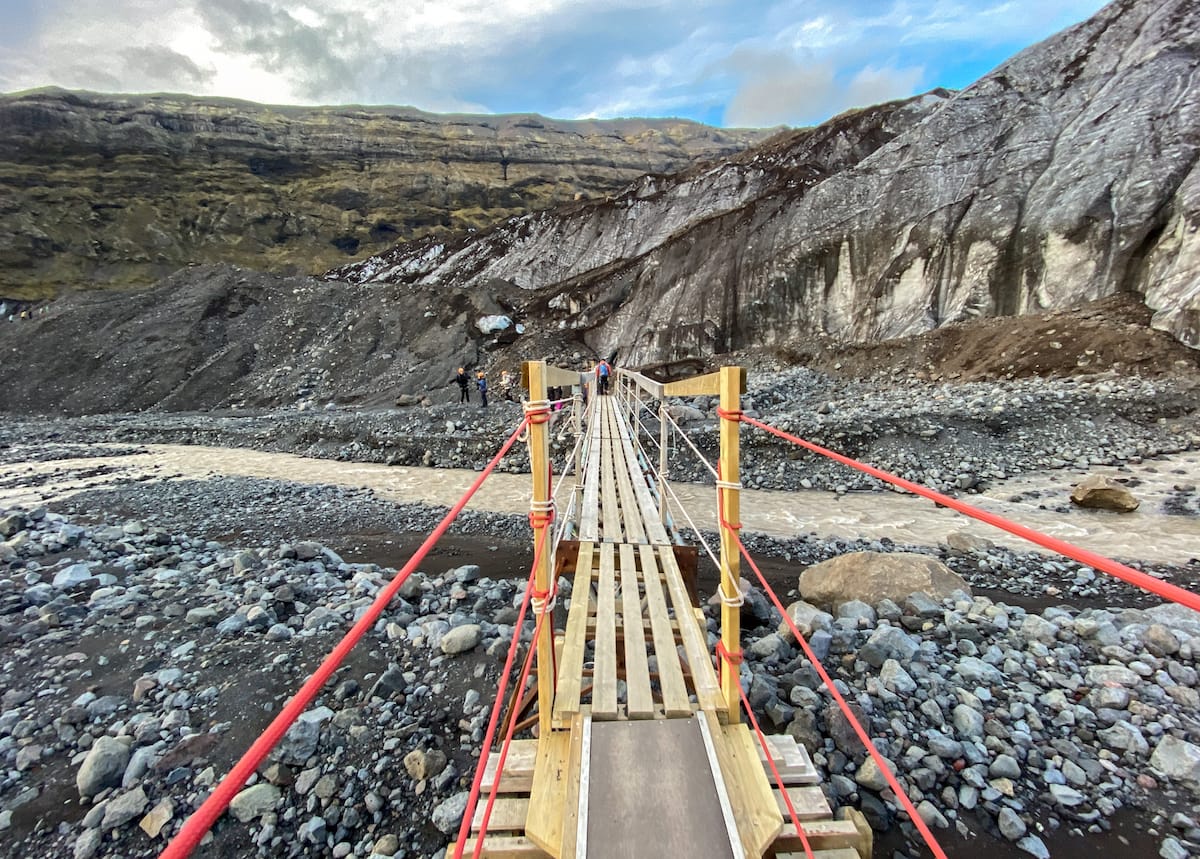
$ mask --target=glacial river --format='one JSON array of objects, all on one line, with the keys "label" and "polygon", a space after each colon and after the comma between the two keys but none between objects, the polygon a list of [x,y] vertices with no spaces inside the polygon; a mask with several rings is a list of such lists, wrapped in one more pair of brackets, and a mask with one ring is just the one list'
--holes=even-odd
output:
[{"label": "glacial river", "polygon": [[[350,463],[241,449],[175,445],[144,445],[144,452],[37,462],[8,461],[0,465],[0,507],[21,504],[31,506],[64,499],[79,491],[141,480],[201,479],[216,476],[248,476],[373,489],[383,499],[451,506],[477,475],[474,471]],[[1165,514],[1163,504],[1176,485],[1200,484],[1200,452],[1193,451],[1118,469],[1099,467],[1090,471],[1140,480],[1134,491],[1142,505],[1130,514],[1083,510],[1069,505],[1069,489],[1086,473],[1069,469],[1024,475],[994,484],[984,495],[968,496],[965,500],[1027,526],[1107,556],[1179,564],[1200,557],[1200,517]],[[813,490],[792,492],[745,490],[742,502],[742,522],[747,529],[785,538],[810,533],[822,536],[889,538],[900,543],[928,545],[944,542],[949,533],[960,530],[1018,550],[1037,549],[1033,544],[911,495],[888,492],[838,494]],[[528,510],[529,476],[498,473],[485,482],[471,507],[516,514]],[[700,527],[715,528],[714,489],[679,483],[673,487]],[[1039,493],[1033,500],[1010,501],[1011,496]],[[1043,503],[1047,508],[1068,507],[1064,513],[1038,507]]]}]

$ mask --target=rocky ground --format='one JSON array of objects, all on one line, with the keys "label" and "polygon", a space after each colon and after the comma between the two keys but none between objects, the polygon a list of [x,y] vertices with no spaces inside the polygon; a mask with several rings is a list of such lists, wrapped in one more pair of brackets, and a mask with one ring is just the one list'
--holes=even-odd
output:
[{"label": "rocky ground", "polygon": [[[1200,406],[1200,374],[1186,373],[1146,379],[1109,372],[1089,376],[952,383],[901,379],[846,379],[802,368],[766,368],[752,374],[744,406],[747,413],[789,432],[939,490],[974,492],[1005,476],[1068,465],[1115,465],[1200,447],[1196,416]],[[479,469],[521,419],[520,405],[494,393],[489,409],[457,404],[457,389],[444,388],[416,405],[390,409],[326,409],[124,414],[62,418],[10,416],[0,428],[0,445],[38,446],[47,442],[163,442],[241,447],[339,460]],[[877,481],[749,428],[743,430],[743,482],[753,488],[881,489]],[[715,397],[672,402],[674,422],[711,460],[716,457]],[[671,467],[674,478],[697,481],[708,479],[706,470],[678,440]],[[562,420],[552,438],[553,452],[562,457],[575,445],[568,420]],[[501,467],[511,471],[528,470],[528,459],[518,447]],[[652,407],[641,414],[656,439],[659,426]]]},{"label": "rocky ground", "polygon": [[[156,853],[444,512],[386,501],[370,491],[252,478],[129,482],[83,492],[44,508],[0,513],[0,764],[0,853],[16,856],[136,856]],[[952,854],[1074,856],[1119,844],[1124,856],[1199,856],[1200,722],[1200,628],[1192,617],[1079,565],[974,541],[910,548],[884,540],[747,537],[776,589],[791,603],[804,568],[850,551],[921,551],[942,560],[972,588],[939,601],[914,597],[805,614],[806,631]],[[386,613],[250,788],[198,855],[435,855],[444,844],[473,765],[530,554],[524,517],[469,511]],[[941,489],[971,495],[998,478],[1059,465],[1123,464],[1200,446],[1194,418],[1200,396],[1193,377],[1029,379],[964,383],[837,379],[800,368],[756,373],[745,406],[769,422]],[[131,415],[6,421],[0,429],[0,454],[8,461],[96,456],[156,440],[286,451],[342,459],[478,468],[520,418],[519,405],[501,401],[484,410],[443,401],[399,409]],[[795,645],[777,632],[780,617],[755,593],[745,608],[746,686],[762,720],[808,745],[835,803],[860,806],[881,832],[879,856],[919,856],[888,792],[849,737]],[[860,490],[871,486],[746,430],[743,481],[753,486]],[[711,453],[714,402],[702,397],[672,408],[681,429]],[[1200,514],[1195,485],[1180,481],[1161,514],[1192,518]],[[1154,576],[1195,588],[1200,564],[1139,565]],[[564,420],[553,435],[560,456],[573,444]],[[7,472],[6,487],[55,478]],[[503,467],[522,470],[523,453]]]}]

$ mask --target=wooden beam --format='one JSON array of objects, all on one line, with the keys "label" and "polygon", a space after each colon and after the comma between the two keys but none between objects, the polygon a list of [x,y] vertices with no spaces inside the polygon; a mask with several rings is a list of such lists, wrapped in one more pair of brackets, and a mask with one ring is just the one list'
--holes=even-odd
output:
[{"label": "wooden beam", "polygon": [[743,848],[748,856],[762,856],[784,828],[770,785],[763,773],[754,749],[757,743],[744,724],[720,725],[716,712],[699,713],[697,717],[707,719],[723,777],[727,786]]},{"label": "wooden beam", "polygon": [[686,716],[692,712],[676,646],[675,631],[669,615],[659,575],[655,550],[649,546],[644,546],[640,548],[642,562],[642,578],[645,584],[647,600],[665,712],[670,717]]},{"label": "wooden beam", "polygon": [[539,750],[530,798],[526,803],[522,825],[526,836],[541,848],[554,856],[560,852],[563,833],[565,801],[572,775],[569,769],[571,731],[552,731],[539,737]]},{"label": "wooden beam", "polygon": [[555,719],[561,726],[580,709],[583,667],[590,606],[590,598],[594,561],[594,544],[590,542],[579,543],[579,552],[572,583],[571,604],[568,615],[565,644],[559,670],[559,681],[555,701]]},{"label": "wooden beam", "polygon": [[625,666],[627,697],[626,712],[630,719],[646,719],[654,717],[655,711],[648,667],[639,585],[634,546],[630,544],[623,544],[619,547],[623,610],[622,614],[624,628],[633,634],[624,636]]},{"label": "wooden beam", "polygon": [[[495,836],[487,835],[484,839],[484,845],[480,855],[486,859],[553,859],[550,855],[524,836]],[[463,852],[464,856],[473,855],[477,839],[473,837],[466,840]],[[453,841],[447,849],[447,855],[453,855],[456,846]]]},{"label": "wooden beam", "polygon": [[738,394],[745,393],[747,389],[747,378],[745,369],[736,367],[723,367],[720,372],[707,374],[669,383],[663,385],[663,396],[686,396],[717,395],[722,392],[722,374],[731,371],[736,374]]},{"label": "wooden beam", "polygon": [[543,362],[524,362],[522,366],[520,384],[525,390],[530,391],[530,400],[545,399],[544,393],[540,398],[535,396],[530,388],[531,380],[529,372],[529,366],[534,363],[540,363],[543,367],[543,381],[546,386],[563,387],[563,386],[578,387],[582,386],[581,375],[578,371],[573,371],[547,365]]},{"label": "wooden beam", "polygon": [[600,568],[597,590],[597,632],[595,642],[595,684],[592,697],[592,714],[594,719],[617,719],[615,619],[616,593],[615,582],[614,543],[602,543],[600,547]]},{"label": "wooden beam", "polygon": [[631,370],[616,369],[616,373],[618,377],[625,380],[644,391],[656,399],[661,399],[663,395],[663,384],[655,381],[644,375]]}]

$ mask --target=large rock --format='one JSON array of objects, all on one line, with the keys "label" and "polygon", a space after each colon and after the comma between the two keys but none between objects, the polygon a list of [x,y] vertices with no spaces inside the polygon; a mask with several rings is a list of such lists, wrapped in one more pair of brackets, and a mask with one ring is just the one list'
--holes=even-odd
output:
[{"label": "large rock", "polygon": [[1131,512],[1139,507],[1139,502],[1128,489],[1121,484],[1107,477],[1100,475],[1091,475],[1075,486],[1070,496],[1073,503],[1079,506],[1087,508],[1111,510],[1119,512]]},{"label": "large rock", "polygon": [[971,591],[963,579],[935,558],[921,554],[898,553],[857,552],[843,555],[808,568],[800,575],[799,588],[803,600],[823,608],[835,608],[845,601],[858,600],[873,604],[885,599],[901,602],[910,594],[919,591],[939,600],[958,590]]},{"label": "large rock", "polygon": [[463,791],[448,798],[435,807],[431,816],[431,820],[438,830],[448,835],[456,831],[464,815],[469,799],[469,792]]},{"label": "large rock", "polygon": [[242,823],[247,823],[273,810],[281,795],[280,789],[269,783],[261,782],[238,793],[230,803],[229,809],[232,815]]},{"label": "large rock", "polygon": [[476,624],[465,624],[451,629],[442,636],[440,646],[442,652],[448,655],[455,655],[470,651],[479,643],[481,632],[480,626]]},{"label": "large rock", "polygon": [[130,758],[130,747],[116,738],[101,735],[95,742],[77,773],[76,782],[79,793],[83,797],[94,796],[106,788],[119,787]]},{"label": "large rock", "polygon": [[1183,782],[1200,793],[1200,746],[1179,739],[1169,735],[1159,742],[1150,759],[1151,766],[1169,778]]}]

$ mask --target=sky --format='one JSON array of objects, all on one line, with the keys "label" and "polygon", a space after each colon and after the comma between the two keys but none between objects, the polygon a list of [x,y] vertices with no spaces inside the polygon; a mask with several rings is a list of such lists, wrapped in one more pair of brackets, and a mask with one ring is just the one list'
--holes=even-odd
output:
[{"label": "sky", "polygon": [[1021,50],[1099,11],[1102,0],[401,0],[387,4],[356,0],[0,0],[0,93],[51,85],[105,92],[171,92],[233,97],[274,104],[406,104],[434,112],[533,112],[556,118],[674,116],[727,126],[814,125],[842,111],[941,87],[961,89]]}]

